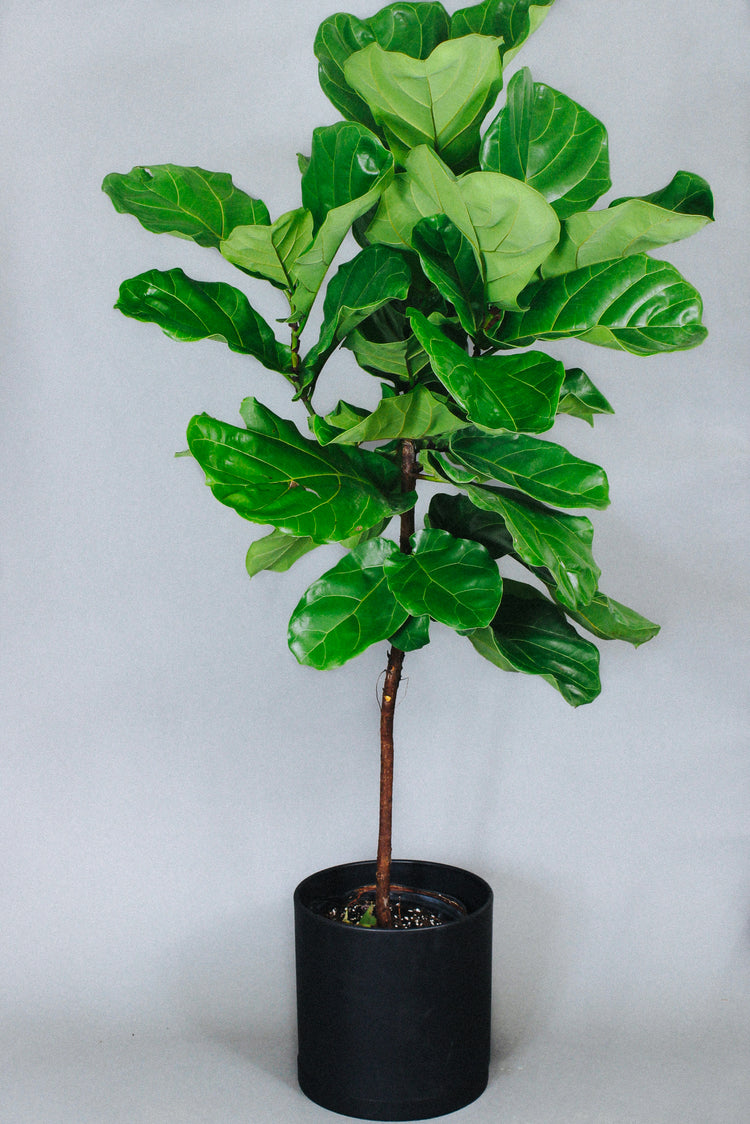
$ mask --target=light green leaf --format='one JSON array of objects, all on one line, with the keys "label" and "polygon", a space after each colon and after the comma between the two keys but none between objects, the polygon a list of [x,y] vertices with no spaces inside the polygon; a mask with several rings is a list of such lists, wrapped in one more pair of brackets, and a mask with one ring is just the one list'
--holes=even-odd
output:
[{"label": "light green leaf", "polygon": [[304,207],[283,214],[271,225],[248,225],[236,227],[220,247],[222,255],[229,261],[250,275],[268,280],[275,286],[289,292],[294,288],[295,282],[294,266],[301,253],[311,245],[313,236],[313,217]]},{"label": "light green leaf", "polygon": [[593,419],[595,415],[604,413],[613,414],[614,409],[581,368],[572,368],[565,371],[565,376],[558,405],[558,413],[571,415],[583,419],[593,426]]},{"label": "light green leaf", "polygon": [[147,230],[157,233],[167,233],[191,240],[204,247],[218,247],[236,226],[251,224],[267,224],[271,221],[264,202],[252,198],[235,187],[229,174],[211,172],[201,168],[165,164],[135,167],[127,174],[113,173],[105,177],[102,188],[110,198],[117,211],[134,215]]},{"label": "light green leaf", "polygon": [[451,454],[463,464],[490,479],[509,485],[538,501],[568,508],[603,508],[609,505],[608,483],[604,470],[595,464],[576,458],[560,445],[518,433],[484,434],[467,430],[452,437],[449,446]]},{"label": "light green leaf", "polygon": [[457,538],[442,530],[427,529],[418,532],[412,539],[414,549],[412,554],[394,553],[385,562],[385,571],[390,591],[413,617],[427,615],[448,626],[457,629],[483,627],[493,618],[502,597],[502,581],[496,565],[487,551],[480,544]]},{"label": "light green leaf", "polygon": [[464,489],[470,500],[477,507],[500,515],[513,541],[514,552],[525,565],[534,570],[541,567],[548,571],[555,586],[557,599],[568,608],[577,609],[590,603],[596,593],[600,571],[592,556],[593,527],[588,518],[566,514],[533,502],[520,494],[501,489],[467,484]]},{"label": "light green leaf", "polygon": [[429,363],[428,356],[414,335],[410,335],[407,339],[382,342],[370,340],[360,330],[355,330],[347,336],[342,345],[351,350],[361,368],[379,378],[388,377],[403,385],[412,385]]},{"label": "light green leaf", "polygon": [[285,572],[302,556],[320,545],[308,536],[298,537],[275,528],[271,533],[252,543],[246,555],[246,567],[249,577],[253,577],[261,571]]},{"label": "light green leaf", "polygon": [[537,190],[551,205],[560,219],[591,207],[610,187],[607,133],[601,122],[565,95],[543,84],[533,82],[529,70],[525,68],[517,73],[509,83],[506,104],[484,133],[480,153],[480,165],[483,170],[503,173],[526,183]]},{"label": "light green leaf", "polygon": [[344,447],[322,449],[315,441],[305,439],[294,426],[251,398],[242,403],[242,414],[248,429],[238,428],[203,414],[193,418],[188,427],[188,443],[192,454],[205,471],[207,482],[216,498],[252,522],[268,524],[295,536],[308,536],[318,542],[344,540],[415,504],[416,493],[401,493],[399,468],[375,453]]},{"label": "light green leaf", "polygon": [[566,607],[566,613],[599,639],[615,639],[625,641],[637,646],[648,641],[658,634],[660,626],[650,621],[633,610],[598,591],[589,604],[574,610]]},{"label": "light green leaf", "polygon": [[555,419],[559,395],[564,376],[563,364],[539,352],[527,352],[521,355],[473,358],[436,328],[417,310],[409,310],[410,320],[415,334],[429,356],[433,372],[476,425],[495,430],[542,432],[550,428]]},{"label": "light green leaf", "polygon": [[292,614],[289,625],[289,646],[299,663],[323,670],[341,666],[374,643],[388,638],[404,623],[408,615],[390,592],[385,578],[384,565],[398,549],[396,544],[378,537],[353,550],[309,587]]},{"label": "light green leaf", "polygon": [[681,350],[698,346],[708,334],[701,323],[702,305],[700,295],[671,264],[638,254],[623,259],[595,264],[549,280],[531,283],[522,296],[529,307],[525,312],[508,312],[492,336],[496,341],[513,346],[525,346],[539,339],[553,339],[575,336],[597,345],[621,349],[639,355]]},{"label": "light green leaf", "polygon": [[466,427],[466,421],[452,413],[445,401],[423,387],[419,386],[401,395],[383,399],[372,413],[352,427],[345,430],[333,438],[333,444],[353,445],[362,442],[401,439],[417,439],[442,436],[456,432]]},{"label": "light green leaf", "polygon": [[344,64],[344,80],[367,103],[397,160],[402,162],[412,148],[425,144],[435,149],[449,166],[459,170],[476,162],[480,125],[502,86],[500,39],[469,34],[464,38],[445,41],[436,47],[426,60],[414,59],[402,53],[388,51],[373,43],[349,57]]},{"label": "light green leaf", "polygon": [[424,274],[445,298],[453,304],[462,326],[469,336],[477,336],[485,319],[484,278],[481,263],[471,243],[446,215],[433,215],[418,222],[412,229],[412,245],[419,255]]},{"label": "light green leaf", "polygon": [[480,654],[503,670],[516,671],[540,676],[556,688],[573,707],[593,701],[601,691],[599,675],[599,654],[596,646],[579,635],[566,620],[562,612],[538,591],[523,583],[506,580],[504,595],[498,613],[489,627],[469,633],[468,638]]},{"label": "light green leaf", "polygon": [[291,371],[291,348],[278,342],[270,326],[251,306],[244,294],[226,283],[199,282],[190,278],[179,268],[165,272],[152,270],[123,282],[115,307],[128,316],[142,321],[155,323],[171,338],[181,341],[216,339],[224,341],[232,351],[253,356],[269,369],[287,374]]}]

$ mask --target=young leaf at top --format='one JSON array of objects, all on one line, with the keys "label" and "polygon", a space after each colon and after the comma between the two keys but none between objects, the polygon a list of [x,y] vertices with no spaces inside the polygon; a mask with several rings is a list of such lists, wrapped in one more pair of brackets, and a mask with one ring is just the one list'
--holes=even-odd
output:
[{"label": "young leaf at top", "polygon": [[278,342],[270,326],[251,306],[243,293],[224,282],[200,282],[189,278],[180,268],[165,272],[154,269],[122,283],[115,307],[128,316],[142,321],[155,323],[171,338],[181,341],[194,341],[206,339],[221,339],[234,351],[253,356],[269,369],[286,374],[291,373],[291,349]]},{"label": "young leaf at top", "polygon": [[313,237],[313,216],[302,207],[282,215],[271,225],[245,225],[236,227],[221,244],[220,251],[227,260],[251,276],[268,280],[276,287],[291,293],[295,285],[294,266],[301,253],[311,245]]},{"label": "young leaf at top", "polygon": [[416,493],[400,493],[399,469],[379,454],[346,447],[322,448],[314,441],[304,439],[295,426],[251,398],[242,403],[242,414],[248,429],[236,427],[202,414],[193,418],[188,427],[188,443],[192,454],[205,471],[207,482],[216,498],[252,522],[272,525],[292,535],[308,536],[318,542],[345,540],[386,518],[410,508],[415,503]]},{"label": "young leaf at top", "polygon": [[413,227],[411,235],[412,246],[419,255],[423,272],[445,298],[453,304],[462,326],[468,335],[475,336],[480,332],[485,316],[484,279],[481,263],[472,244],[446,214],[423,218]]},{"label": "young leaf at top", "polygon": [[593,701],[601,691],[599,675],[599,652],[594,644],[580,636],[566,620],[562,612],[537,590],[523,583],[506,580],[504,595],[498,612],[489,627],[468,633],[468,638],[479,653],[502,670],[515,671],[541,676],[561,693],[566,702],[575,707]]},{"label": "young leaf at top", "polygon": [[497,566],[483,546],[475,542],[455,538],[444,530],[425,529],[413,536],[413,553],[395,552],[385,562],[385,572],[390,590],[404,608],[414,617],[426,615],[454,629],[484,627],[493,618],[502,597],[502,581]]},{"label": "young leaf at top", "polygon": [[541,502],[567,508],[606,508],[609,503],[608,481],[602,467],[575,457],[560,445],[519,433],[487,434],[466,430],[452,436],[449,445],[451,454],[463,464],[488,479],[498,480]]},{"label": "young leaf at top", "polygon": [[275,528],[271,533],[252,543],[246,554],[246,570],[251,578],[260,572],[265,571],[285,572],[300,558],[317,547],[318,543],[308,536],[297,537]]},{"label": "young leaf at top", "polygon": [[500,172],[526,183],[542,194],[561,219],[592,206],[611,186],[607,134],[601,122],[565,95],[543,84],[533,82],[529,70],[525,68],[514,75],[509,84],[505,106],[489,126],[482,139],[479,164],[484,171]]},{"label": "young leaf at top", "polygon": [[622,259],[598,263],[555,278],[531,283],[521,297],[527,307],[526,311],[508,312],[492,336],[496,342],[516,347],[526,346],[538,339],[556,339],[570,336],[579,337],[593,344],[620,349],[640,356],[692,348],[700,344],[708,334],[701,322],[702,302],[699,294],[671,264],[639,254]]},{"label": "young leaf at top", "polygon": [[433,372],[476,425],[495,430],[542,432],[550,428],[554,422],[564,373],[563,364],[539,352],[528,352],[518,355],[471,357],[416,310],[410,309],[409,314],[413,331],[429,356]]},{"label": "young leaf at top", "polygon": [[364,543],[348,554],[310,586],[292,613],[288,635],[290,649],[300,663],[322,670],[341,666],[374,643],[387,639],[405,623],[408,614],[388,589],[383,565],[398,551],[397,545],[389,540],[378,538]]},{"label": "young leaf at top", "polygon": [[571,415],[582,419],[592,426],[595,415],[604,413],[613,414],[614,410],[603,394],[599,391],[584,371],[579,368],[570,368],[565,371],[565,376],[558,405],[558,413]]},{"label": "young leaf at top", "polygon": [[368,105],[397,160],[403,163],[409,151],[423,143],[434,148],[449,167],[459,170],[476,163],[481,123],[495,100],[502,84],[502,70],[498,39],[485,36],[470,35],[463,38],[446,41],[437,46],[426,60],[414,59],[401,53],[392,53],[373,43],[351,56],[344,64],[345,81]]},{"label": "young leaf at top", "polygon": [[554,0],[484,0],[484,2],[459,10],[451,18],[451,37],[455,38],[473,33],[503,37],[501,51],[506,65],[518,51],[528,37],[541,25]]},{"label": "young leaf at top", "polygon": [[127,174],[113,173],[105,177],[102,188],[110,198],[117,211],[134,215],[147,230],[157,233],[166,233],[193,240],[200,246],[217,248],[236,226],[251,224],[268,224],[270,220],[268,210],[262,201],[254,199],[235,187],[229,174],[211,172],[201,168],[166,164],[134,168]]}]

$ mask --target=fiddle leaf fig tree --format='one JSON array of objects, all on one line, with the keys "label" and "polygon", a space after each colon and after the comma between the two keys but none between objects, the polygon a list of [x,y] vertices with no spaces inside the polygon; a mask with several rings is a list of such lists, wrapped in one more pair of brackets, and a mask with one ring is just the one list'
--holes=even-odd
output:
[{"label": "fiddle leaf fig tree", "polygon": [[[322,670],[340,666],[374,644],[390,644],[381,702],[381,792],[375,917],[379,926],[391,924],[389,899],[394,708],[405,654],[429,644],[431,628],[450,627],[496,668],[544,678],[572,707],[591,702],[600,692],[598,648],[588,636],[638,645],[654,637],[659,627],[603,592],[592,548],[593,526],[586,512],[609,504],[606,472],[547,437],[559,413],[592,423],[613,409],[586,373],[546,347],[571,338],[641,356],[692,348],[704,339],[701,298],[689,281],[653,253],[712,221],[712,192],[700,176],[680,170],[663,189],[598,204],[611,186],[606,127],[585,108],[520,68],[502,92],[504,68],[548,14],[554,0],[487,0],[449,14],[441,3],[399,0],[366,19],[339,13],[323,21],[315,41],[321,87],[343,119],[314,130],[308,156],[300,156],[300,207],[273,219],[266,204],[237,188],[228,174],[167,164],[107,175],[102,186],[118,211],[135,216],[147,230],[190,239],[238,267],[238,286],[154,269],[123,282],[117,306],[126,316],[155,324],[175,340],[218,340],[284,379],[307,414],[308,433],[250,396],[240,405],[241,425],[198,414],[187,425],[188,446],[215,497],[246,520],[269,528],[247,551],[247,572],[284,571],[322,543],[340,543],[342,557],[303,593],[289,623],[289,648],[300,663]],[[351,399],[322,414],[316,407],[316,390],[331,356],[342,347],[352,354]],[[243,285],[250,278],[281,290],[289,307],[285,318],[272,327],[253,307]],[[422,527],[414,522],[419,487],[429,481],[431,496]],[[313,332],[308,318],[318,301],[320,327]],[[348,233],[355,252],[339,260]]]}]

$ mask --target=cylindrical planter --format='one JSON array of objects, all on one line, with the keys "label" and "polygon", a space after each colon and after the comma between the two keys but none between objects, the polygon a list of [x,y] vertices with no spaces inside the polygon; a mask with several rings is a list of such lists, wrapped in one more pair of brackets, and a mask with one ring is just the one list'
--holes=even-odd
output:
[{"label": "cylindrical planter", "polygon": [[456,898],[467,908],[464,917],[434,928],[374,930],[331,920],[310,909],[316,901],[342,896],[374,881],[375,862],[341,865],[311,875],[298,886],[294,894],[295,915],[298,1033],[298,1074],[301,1090],[316,1103],[341,1114],[372,1120],[418,1120],[450,1113],[478,1098],[487,1086],[490,1049],[492,890],[483,879],[458,868],[429,862],[393,861],[392,882]]}]

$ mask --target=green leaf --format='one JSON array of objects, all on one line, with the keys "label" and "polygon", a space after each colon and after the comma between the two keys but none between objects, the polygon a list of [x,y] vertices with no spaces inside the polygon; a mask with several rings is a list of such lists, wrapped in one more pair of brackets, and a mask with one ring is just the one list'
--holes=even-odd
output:
[{"label": "green leaf", "polygon": [[350,428],[346,429],[332,439],[335,444],[353,445],[362,442],[401,439],[418,439],[448,435],[466,427],[466,421],[452,413],[445,400],[438,397],[426,388],[418,386],[412,390],[396,397],[390,397],[382,400],[373,412]]},{"label": "green leaf", "polygon": [[514,56],[531,33],[538,28],[546,16],[554,0],[484,0],[484,2],[459,10],[451,18],[451,37],[455,38],[473,33],[503,37],[501,50],[505,64]]},{"label": "green leaf", "polygon": [[487,435],[466,430],[450,438],[450,453],[463,464],[488,479],[494,479],[511,486],[538,501],[568,508],[603,508],[609,505],[608,483],[604,470],[595,464],[578,459],[561,446],[522,434],[515,433]]},{"label": "green leaf", "polygon": [[206,473],[207,482],[216,498],[250,521],[271,525],[292,535],[308,536],[318,542],[344,540],[415,504],[416,493],[401,494],[399,470],[378,454],[342,447],[322,449],[317,442],[305,439],[292,423],[279,417],[252,398],[243,401],[242,414],[248,429],[242,429],[214,419],[205,414],[193,418],[187,428],[190,451]]},{"label": "green leaf", "polygon": [[397,160],[402,162],[411,149],[423,144],[433,147],[448,165],[459,170],[476,163],[480,126],[503,84],[498,38],[470,35],[463,38],[445,41],[436,47],[426,59],[413,59],[404,54],[389,52],[375,42],[349,57],[344,64],[344,80],[368,105]]},{"label": "green leaf", "polygon": [[179,268],[165,272],[152,270],[123,282],[115,307],[128,316],[142,321],[155,323],[171,338],[181,341],[216,339],[224,341],[232,351],[253,356],[269,369],[287,374],[291,371],[291,349],[277,341],[273,331],[263,318],[252,308],[244,294],[226,283],[199,282],[190,278]]},{"label": "green leaf", "polygon": [[295,277],[297,284],[292,303],[292,315],[301,321],[305,320],[324,277],[344,238],[355,220],[371,209],[393,177],[393,156],[370,130],[354,122],[340,122],[335,125],[314,129],[310,162],[302,178],[302,202],[313,216],[315,227],[314,242],[295,262]]},{"label": "green leaf", "polygon": [[406,172],[397,176],[383,194],[374,219],[367,231],[369,241],[410,249],[413,229],[420,219],[438,213],[446,215],[470,243],[481,259],[485,277],[486,301],[500,308],[517,309],[517,296],[559,241],[560,226],[554,211],[536,191],[513,178],[490,172],[470,172],[457,179],[430,148],[421,146],[409,154],[405,162]]},{"label": "green leaf", "polygon": [[572,368],[565,371],[565,376],[558,405],[558,413],[568,414],[583,419],[593,426],[593,419],[595,415],[604,413],[613,414],[614,410],[603,394],[599,391],[583,370],[579,368]]},{"label": "green leaf", "polygon": [[431,498],[426,521],[429,527],[445,530],[457,538],[469,539],[482,545],[494,559],[513,553],[513,540],[502,518],[495,512],[478,508],[464,495],[453,495],[446,493],[437,493]]},{"label": "green leaf", "polygon": [[573,336],[601,346],[616,348],[640,355],[681,350],[698,346],[708,334],[701,323],[702,305],[700,295],[671,264],[639,254],[619,260],[598,263],[552,279],[530,284],[522,296],[530,306],[526,311],[507,313],[493,337],[496,341],[515,346],[525,346],[539,339],[555,339]]},{"label": "green leaf", "polygon": [[528,585],[507,580],[499,611],[489,627],[469,633],[468,638],[479,653],[501,669],[539,675],[554,686],[573,707],[593,701],[601,691],[599,675],[599,654],[595,645],[580,636],[565,619],[561,611],[539,592]]},{"label": "green leaf", "polygon": [[698,175],[685,171],[678,171],[667,186],[643,197],[622,197],[613,201],[610,206],[615,207],[630,199],[636,198],[673,212],[695,216],[702,216],[710,222],[714,217],[712,192],[707,181]]},{"label": "green leaf", "polygon": [[711,220],[703,214],[690,214],[671,210],[640,199],[629,199],[609,208],[573,215],[564,222],[560,243],[542,265],[542,277],[554,277],[596,263],[648,252],[687,237],[699,230]]},{"label": "green leaf", "polygon": [[252,198],[235,187],[229,174],[211,172],[200,168],[166,164],[134,167],[128,174],[112,173],[104,178],[102,189],[110,198],[117,211],[134,215],[147,230],[157,233],[167,233],[191,240],[204,247],[218,247],[235,226],[250,224],[267,224],[271,221],[264,202]]},{"label": "green leaf", "polygon": [[302,556],[319,546],[310,536],[298,537],[275,528],[271,533],[252,543],[246,555],[246,568],[250,578],[263,571],[285,572]]},{"label": "green leaf", "polygon": [[426,353],[419,342],[413,334],[406,339],[383,342],[370,340],[362,332],[355,330],[342,341],[342,345],[353,352],[357,362],[362,369],[380,378],[386,376],[403,385],[412,385],[429,363]]},{"label": "green leaf", "polygon": [[593,527],[588,518],[566,514],[533,502],[522,495],[501,489],[467,484],[464,489],[472,503],[479,508],[499,514],[512,538],[514,553],[522,563],[533,570],[546,569],[556,588],[556,597],[566,608],[577,609],[590,603],[596,593],[600,571],[592,556]]},{"label": "green leaf", "polygon": [[443,296],[453,304],[462,326],[468,335],[477,335],[485,318],[484,281],[482,266],[471,243],[446,215],[434,215],[418,221],[412,230],[412,245],[419,255],[424,275],[432,282]]},{"label": "green leaf", "polygon": [[428,529],[417,532],[412,538],[413,554],[395,553],[385,561],[385,572],[391,592],[413,617],[427,615],[448,626],[457,629],[482,627],[489,623],[496,611],[502,595],[502,581],[496,565],[487,551],[478,543],[455,538],[446,531]]},{"label": "green leaf", "polygon": [[386,246],[374,246],[363,250],[352,259],[341,266],[328,285],[323,310],[323,320],[319,340],[304,359],[305,383],[312,382],[336,346],[365,319],[373,312],[392,300],[406,298],[411,281],[411,272],[404,255]]},{"label": "green leaf", "polygon": [[404,623],[408,615],[390,592],[385,578],[384,565],[398,549],[396,544],[381,538],[365,543],[353,550],[309,587],[292,614],[289,625],[289,646],[299,663],[323,670],[341,666],[374,643],[388,638]]},{"label": "green leaf", "polygon": [[476,425],[495,430],[542,432],[550,428],[554,422],[564,373],[563,364],[537,351],[511,356],[472,357],[436,328],[417,310],[409,310],[413,331],[429,356],[433,372]]},{"label": "green leaf", "polygon": [[566,607],[566,612],[576,621],[598,638],[606,640],[615,639],[625,641],[637,646],[650,640],[660,632],[660,626],[650,621],[633,610],[598,591],[589,604],[574,610]]},{"label": "green leaf", "polygon": [[430,640],[429,630],[430,624],[430,618],[427,614],[417,617],[409,617],[406,622],[389,638],[389,642],[395,647],[405,652],[418,650],[426,646]]},{"label": "green leaf", "polygon": [[506,104],[484,133],[480,153],[480,165],[483,170],[504,173],[533,187],[549,202],[561,219],[592,206],[610,187],[607,133],[601,122],[565,95],[543,84],[533,82],[529,70],[524,67],[509,82]]},{"label": "green leaf", "polygon": [[300,208],[281,215],[272,225],[248,225],[236,227],[220,247],[222,255],[233,264],[252,276],[268,280],[275,286],[289,292],[295,287],[295,265],[300,255],[311,245],[313,237],[313,219],[309,211]]}]

